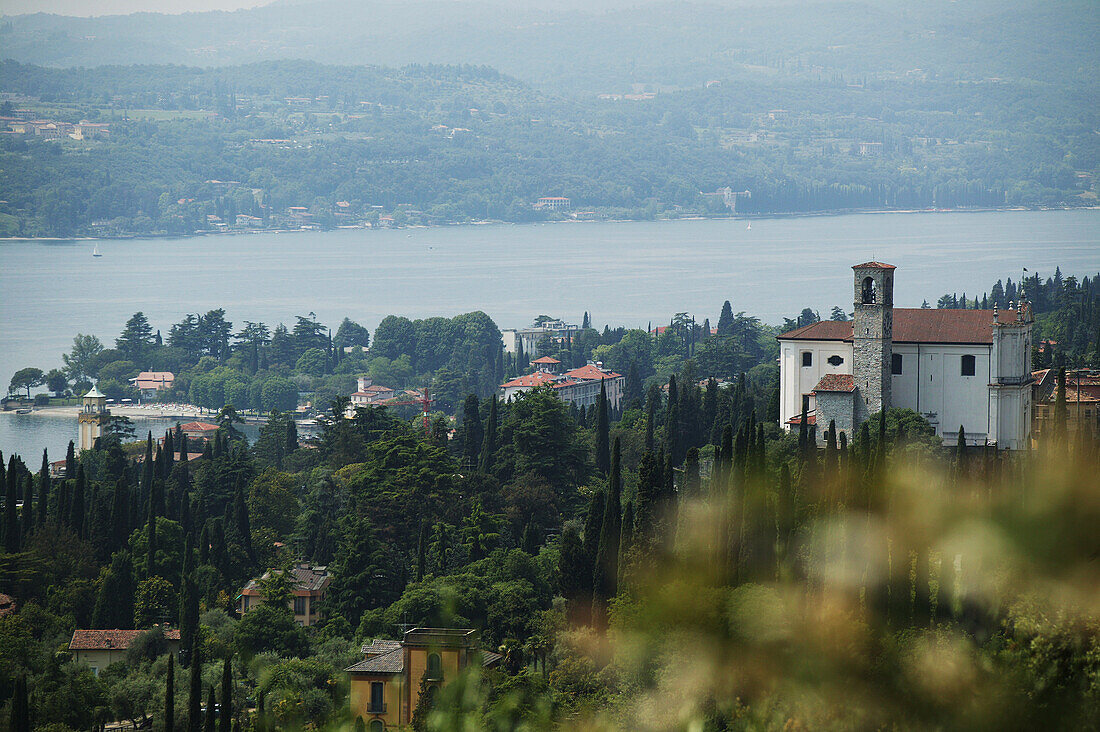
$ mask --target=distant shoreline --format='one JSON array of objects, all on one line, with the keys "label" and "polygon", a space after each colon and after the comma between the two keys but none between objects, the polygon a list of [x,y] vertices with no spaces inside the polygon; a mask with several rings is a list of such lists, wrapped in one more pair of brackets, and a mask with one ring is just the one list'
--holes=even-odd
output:
[{"label": "distant shoreline", "polygon": [[1100,210],[1100,205],[1088,206],[1056,206],[1036,208],[1026,207],[1006,207],[935,209],[888,209],[884,208],[846,209],[806,212],[785,212],[762,214],[736,214],[728,216],[715,216],[699,215],[654,219],[576,219],[533,222],[512,222],[500,220],[484,220],[438,224],[421,224],[393,227],[344,226],[331,229],[257,229],[222,231],[207,231],[184,234],[128,234],[100,237],[89,236],[73,237],[0,237],[0,242],[56,242],[115,241],[136,239],[149,240],[171,240],[211,236],[241,236],[261,234],[284,234],[325,233],[352,229],[368,231],[479,226],[527,226],[537,224],[636,223],[711,220],[728,221],[826,217],[859,214],[887,215],[896,214],[945,214],[1001,212],[1037,212],[1091,210]]}]

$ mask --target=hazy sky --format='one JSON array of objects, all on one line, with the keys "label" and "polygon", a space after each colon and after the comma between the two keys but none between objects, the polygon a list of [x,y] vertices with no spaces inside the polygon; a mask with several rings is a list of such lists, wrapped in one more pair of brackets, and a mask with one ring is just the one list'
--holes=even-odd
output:
[{"label": "hazy sky", "polygon": [[0,13],[7,15],[41,12],[82,16],[124,14],[141,11],[169,13],[216,10],[233,10],[267,4],[271,0],[59,0],[0,0]]}]

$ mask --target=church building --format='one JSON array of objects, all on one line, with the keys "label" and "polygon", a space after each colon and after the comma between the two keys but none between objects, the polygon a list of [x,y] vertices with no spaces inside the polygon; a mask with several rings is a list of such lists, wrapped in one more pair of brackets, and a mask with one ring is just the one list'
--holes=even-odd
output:
[{"label": "church building", "polygon": [[808,423],[815,425],[819,443],[831,419],[850,441],[856,429],[873,414],[889,407],[909,408],[923,415],[947,445],[955,445],[962,425],[968,444],[994,444],[1003,449],[1027,449],[1030,439],[1031,411],[1031,316],[1029,304],[1022,300],[1014,310],[970,310],[893,308],[895,266],[875,261],[854,266],[854,319],[850,321],[820,321],[780,335],[780,416],[787,430],[800,424],[804,396],[809,398]]}]

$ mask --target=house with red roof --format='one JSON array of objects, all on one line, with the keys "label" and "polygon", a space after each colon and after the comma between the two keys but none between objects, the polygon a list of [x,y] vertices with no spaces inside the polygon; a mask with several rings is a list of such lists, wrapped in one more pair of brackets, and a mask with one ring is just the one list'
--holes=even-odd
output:
[{"label": "house with red roof", "polygon": [[[311,626],[324,619],[321,605],[332,579],[331,575],[325,566],[297,563],[289,571],[291,578],[291,596],[289,606],[299,626]],[[235,598],[237,612],[242,615],[253,610],[263,602],[262,584],[274,574],[281,574],[284,570],[272,569],[264,573],[261,577],[250,580]]]},{"label": "house with red roof", "polygon": [[1003,449],[1024,449],[1030,444],[1032,413],[1032,378],[1030,363],[1032,321],[1029,304],[1021,301],[1014,309],[975,310],[899,308],[893,306],[895,266],[876,261],[854,266],[854,319],[850,321],[821,321],[778,335],[780,350],[780,424],[790,430],[800,425],[804,401],[809,424],[818,426],[817,439],[822,444],[830,421],[851,440],[856,429],[873,414],[889,407],[909,408],[922,414],[948,446],[956,443],[961,425],[969,444],[994,444]]},{"label": "house with red roof", "polygon": [[[76,629],[68,646],[75,662],[88,665],[92,672],[96,675],[113,663],[125,660],[127,651],[133,641],[147,630],[135,629]],[[180,631],[176,629],[164,628],[164,635],[171,653],[179,655]]]},{"label": "house with red roof", "polygon": [[544,385],[549,385],[562,401],[570,403],[577,407],[591,407],[598,402],[601,386],[606,390],[609,405],[614,409],[620,408],[625,386],[625,376],[604,368],[602,363],[589,363],[582,367],[566,371],[560,375],[540,368],[531,374],[521,376],[504,383],[500,387],[500,395],[506,401],[519,394]]},{"label": "house with red roof", "polygon": [[159,393],[163,392],[171,388],[174,381],[174,374],[170,372],[143,371],[129,381],[139,392],[142,399],[155,399]]}]

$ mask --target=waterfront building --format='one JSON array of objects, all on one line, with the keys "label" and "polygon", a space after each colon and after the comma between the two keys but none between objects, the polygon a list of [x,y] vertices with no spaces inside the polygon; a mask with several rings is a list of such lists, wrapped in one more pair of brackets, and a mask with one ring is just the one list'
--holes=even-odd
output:
[{"label": "waterfront building", "polygon": [[95,386],[82,397],[82,408],[78,415],[79,435],[78,450],[90,450],[94,448],[96,440],[104,434],[104,429],[109,422],[111,414],[106,405],[106,397]]},{"label": "waterfront building", "polygon": [[[625,376],[604,368],[602,362],[589,363],[582,367],[559,374],[549,370],[553,365],[543,361],[534,373],[518,377],[500,385],[500,395],[504,401],[508,401],[517,394],[522,393],[543,385],[549,385],[560,399],[577,407],[590,408],[598,402],[601,386],[606,390],[609,405],[613,410],[620,407],[625,387]],[[556,365],[561,363],[551,359]]]},{"label": "waterfront building", "polygon": [[505,352],[515,354],[521,351],[528,357],[534,359],[542,355],[539,348],[539,342],[545,339],[556,350],[568,339],[581,330],[580,326],[567,323],[561,320],[546,320],[527,328],[517,329],[505,329],[501,331]]},{"label": "waterfront building", "polygon": [[808,403],[808,423],[815,426],[819,444],[831,419],[850,441],[856,429],[873,414],[888,407],[909,408],[922,414],[948,446],[956,444],[959,427],[963,426],[968,444],[994,444],[1003,449],[1024,449],[1030,444],[1032,401],[1030,361],[1032,317],[1026,301],[1010,311],[893,308],[895,267],[874,261],[854,266],[854,321],[820,321],[780,335],[780,419],[787,430],[799,426],[804,398]]}]

